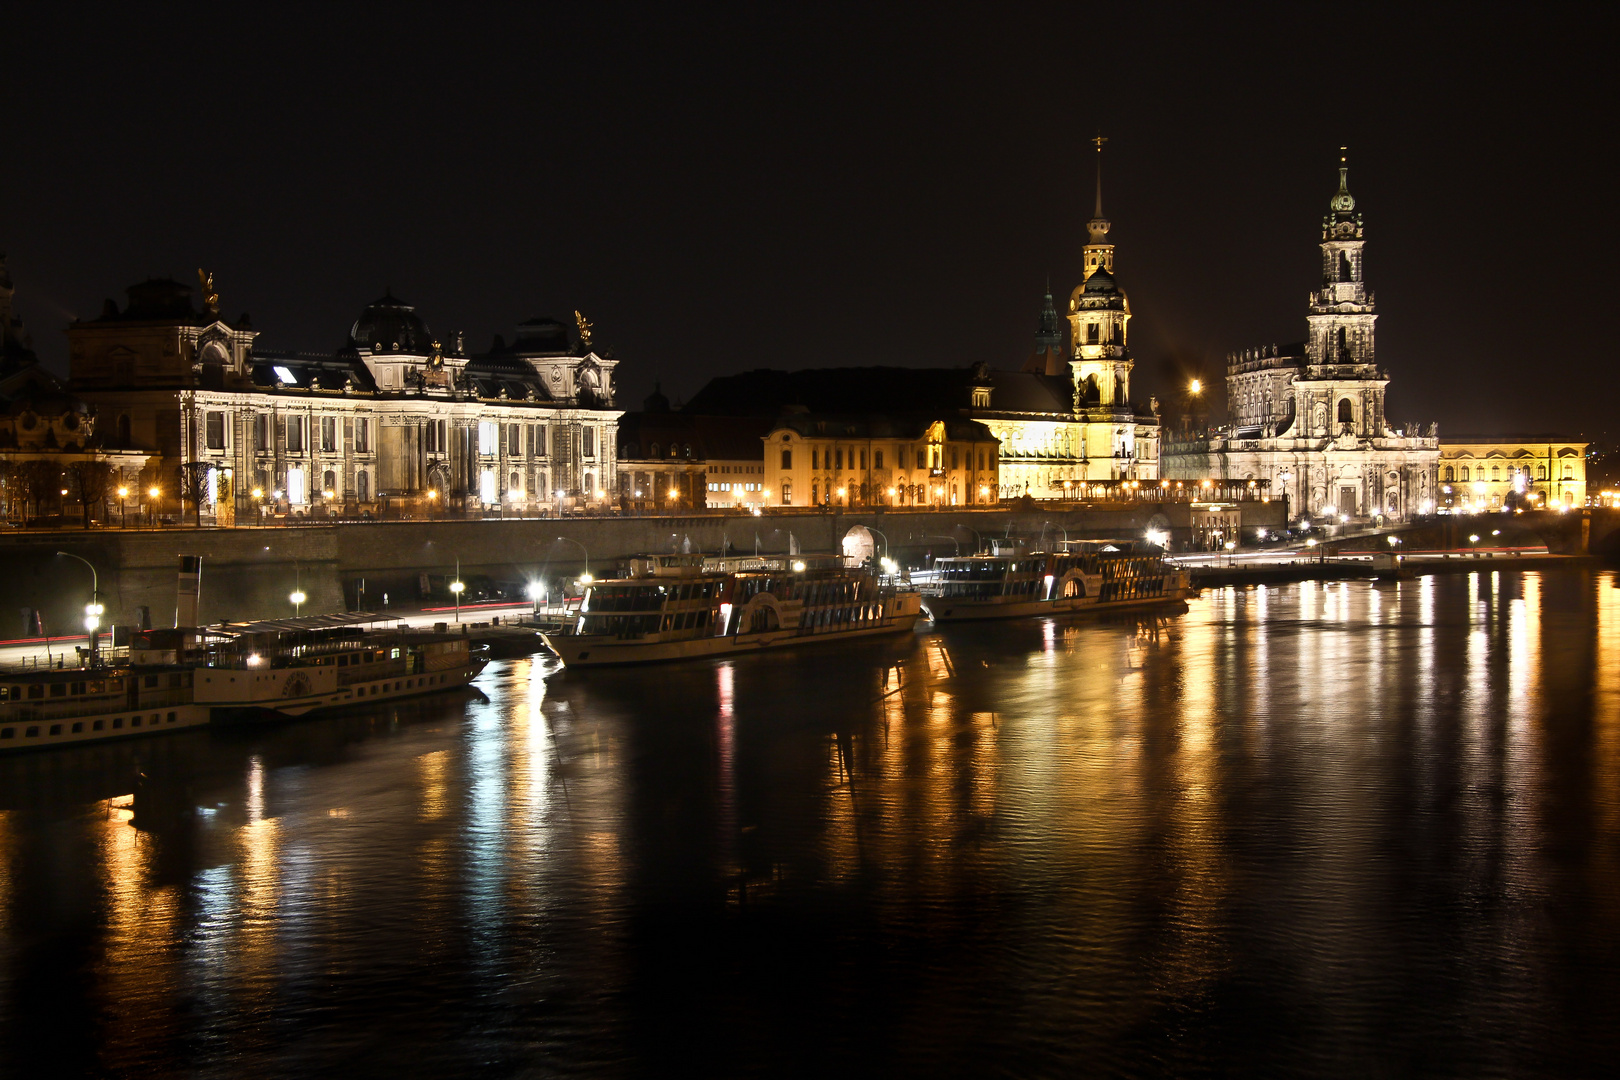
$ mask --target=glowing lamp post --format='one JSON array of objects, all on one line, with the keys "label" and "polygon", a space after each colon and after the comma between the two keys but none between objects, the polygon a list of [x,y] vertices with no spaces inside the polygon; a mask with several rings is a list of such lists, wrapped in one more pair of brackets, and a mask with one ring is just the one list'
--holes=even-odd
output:
[{"label": "glowing lamp post", "polygon": [[87,633],[92,667],[96,665],[98,652],[98,631],[104,608],[99,599],[99,576],[94,565],[83,557],[59,551],[57,555],[75,559],[90,568],[92,573],[92,599],[85,607],[84,625]]},{"label": "glowing lamp post", "polygon": [[129,492],[128,486],[121,486],[117,488],[117,495],[120,501],[120,516],[121,528],[127,527],[127,516],[125,506],[125,501]]},{"label": "glowing lamp post", "polygon": [[295,589],[289,596],[289,601],[295,605],[295,617],[301,616],[301,606],[308,599],[306,593],[300,589]]}]

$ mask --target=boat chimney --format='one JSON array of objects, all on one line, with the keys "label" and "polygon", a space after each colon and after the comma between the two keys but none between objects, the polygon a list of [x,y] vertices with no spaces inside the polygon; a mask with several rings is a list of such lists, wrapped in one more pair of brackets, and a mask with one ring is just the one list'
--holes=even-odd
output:
[{"label": "boat chimney", "polygon": [[194,555],[180,555],[179,560],[179,567],[176,611],[174,624],[176,628],[187,628],[197,626],[198,609],[200,594],[201,557]]}]

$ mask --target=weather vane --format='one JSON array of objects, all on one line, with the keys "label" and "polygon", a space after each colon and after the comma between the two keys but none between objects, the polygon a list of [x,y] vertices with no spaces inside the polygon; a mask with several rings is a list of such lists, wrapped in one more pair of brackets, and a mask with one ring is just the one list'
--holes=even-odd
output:
[{"label": "weather vane", "polygon": [[576,323],[582,347],[590,348],[592,344],[592,325],[577,309],[575,313]]}]

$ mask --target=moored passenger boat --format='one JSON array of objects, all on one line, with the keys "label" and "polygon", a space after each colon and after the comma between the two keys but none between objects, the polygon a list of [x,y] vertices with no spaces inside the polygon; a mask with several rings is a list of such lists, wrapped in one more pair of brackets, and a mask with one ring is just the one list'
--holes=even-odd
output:
[{"label": "moored passenger boat", "polygon": [[440,692],[469,684],[487,665],[487,649],[470,645],[466,636],[411,629],[370,630],[354,624],[311,625],[301,619],[282,622],[227,625],[210,629],[203,662],[196,668],[194,689],[197,702],[214,710],[217,718],[258,713],[298,716],[326,709]]},{"label": "moored passenger boat", "polygon": [[836,556],[806,556],[711,559],[688,555],[632,556],[626,577],[593,582],[585,589],[574,624],[563,632],[542,634],[547,646],[568,666],[594,666],[686,659],[912,631],[921,616],[920,596],[913,591],[882,583],[875,575]]},{"label": "moored passenger boat", "polygon": [[130,663],[120,650],[115,661],[85,668],[47,669],[0,675],[0,753],[64,746],[115,739],[140,737],[207,724],[210,710],[193,702],[193,672],[183,665]]},{"label": "moored passenger boat", "polygon": [[923,603],[935,624],[942,622],[1082,613],[1183,604],[1191,592],[1189,575],[1163,560],[1162,550],[1155,545],[1126,541],[1067,541],[1055,552],[1029,552],[1020,543],[996,541],[991,553],[936,559],[933,580],[924,590]]}]

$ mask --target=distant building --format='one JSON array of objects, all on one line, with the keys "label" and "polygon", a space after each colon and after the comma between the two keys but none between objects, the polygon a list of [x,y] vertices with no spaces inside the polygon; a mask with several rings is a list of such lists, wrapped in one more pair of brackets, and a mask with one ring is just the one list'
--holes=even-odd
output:
[{"label": "distant building", "polygon": [[1339,186],[1321,230],[1322,284],[1310,297],[1307,342],[1249,349],[1228,356],[1228,424],[1210,431],[1184,433],[1166,442],[1163,475],[1172,479],[1253,480],[1268,486],[1273,497],[1287,494],[1293,515],[1322,515],[1344,519],[1406,519],[1435,511],[1439,446],[1434,423],[1422,432],[1412,423],[1397,431],[1385,417],[1384,401],[1389,375],[1376,364],[1374,351],[1375,301],[1365,284],[1363,224],[1341,163]]},{"label": "distant building", "polygon": [[1581,507],[1587,503],[1586,464],[1587,442],[1550,435],[1515,435],[1483,436],[1461,435],[1442,438],[1439,447],[1439,505],[1455,512],[1490,511],[1519,507]]},{"label": "distant building", "polygon": [[764,482],[761,437],[770,426],[767,420],[748,417],[712,417],[672,411],[668,400],[656,386],[640,413],[624,413],[618,425],[619,503],[625,509],[640,512],[674,512],[711,507],[750,508],[775,504],[774,491]]},{"label": "distant building", "polygon": [[95,410],[39,364],[25,327],[13,309],[14,286],[0,253],[0,505],[0,517],[19,520],[77,514],[87,520],[106,521],[109,506],[115,505],[121,488],[127,493],[137,488],[150,463],[147,454],[104,449],[96,425]]},{"label": "distant building", "polygon": [[208,465],[208,511],[219,521],[261,513],[320,516],[382,513],[391,510],[490,512],[502,507],[527,512],[606,504],[614,494],[617,409],[613,409],[614,360],[596,353],[583,318],[577,340],[563,323],[541,318],[521,324],[511,346],[500,339],[484,355],[468,355],[461,334],[442,344],[412,306],[388,293],[362,310],[341,347],[331,353],[258,351],[249,318],[222,319],[210,277],[201,277],[205,295],[201,312],[193,306],[190,286],[165,279],[130,286],[125,307],[108,300],[101,316],[69,327],[71,387],[97,408],[108,444],[156,456],[169,473],[184,465]]},{"label": "distant building", "polygon": [[998,487],[998,443],[986,425],[970,420],[921,414],[863,415],[788,412],[779,417],[764,438],[765,463],[779,506],[954,506],[994,504]]},{"label": "distant building", "polygon": [[[939,477],[918,477],[914,446],[902,481],[893,447],[921,442],[921,449],[963,441],[975,444],[973,471],[963,465],[942,496],[947,504],[975,505],[1016,498],[1057,499],[1082,497],[1087,483],[1158,480],[1160,432],[1156,401],[1144,407],[1132,404],[1130,379],[1135,363],[1128,348],[1129,301],[1113,276],[1115,247],[1107,239],[1112,224],[1102,214],[1099,174],[1096,209],[1084,251],[1085,278],[1070,294],[1066,333],[1049,289],[1037,325],[1034,352],[1019,371],[992,370],[988,365],[920,368],[874,367],[817,369],[789,372],[763,369],[711,380],[682,411],[711,416],[787,417],[798,436],[805,436],[795,412],[859,430],[848,446],[833,442],[830,459],[812,449],[813,477],[797,464],[790,474],[766,459],[768,484],[791,486],[794,503],[825,502],[842,490],[852,502],[891,502],[887,490],[921,491],[929,501],[939,496]],[[985,467],[977,467],[983,436],[957,421],[983,425],[996,445],[985,451]],[[850,469],[846,449],[860,459],[861,443],[873,442],[866,466]],[[879,442],[890,444],[882,480],[873,464]]]}]

